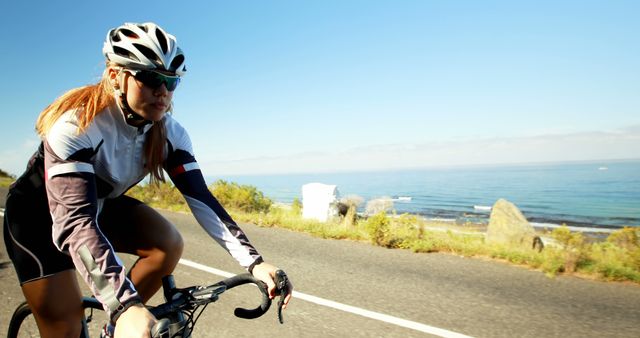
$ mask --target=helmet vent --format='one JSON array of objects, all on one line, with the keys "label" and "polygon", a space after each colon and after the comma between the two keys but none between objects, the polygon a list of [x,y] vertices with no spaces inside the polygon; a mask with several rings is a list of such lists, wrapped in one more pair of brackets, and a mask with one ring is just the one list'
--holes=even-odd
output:
[{"label": "helmet vent", "polygon": [[158,67],[163,68],[163,66],[162,62],[154,52],[149,48],[143,45],[139,44],[133,44],[142,54],[150,60]]},{"label": "helmet vent", "polygon": [[141,24],[137,25],[138,28],[147,33],[148,33],[148,30],[146,26],[144,25],[139,25]]},{"label": "helmet vent", "polygon": [[173,60],[171,63],[170,68],[170,70],[175,71],[176,71],[178,67],[179,67],[184,63],[185,59],[184,55],[177,55]]},{"label": "helmet vent", "polygon": [[139,36],[137,34],[130,30],[126,29],[121,29],[120,32],[124,35],[129,38],[135,39],[139,39]]},{"label": "helmet vent", "polygon": [[110,37],[111,41],[116,42],[116,43],[121,41],[121,39],[116,30],[112,30],[110,33]]},{"label": "helmet vent", "polygon": [[114,45],[113,50],[116,55],[124,56],[123,57],[139,61],[139,59],[137,56],[125,49]]},{"label": "helmet vent", "polygon": [[155,32],[156,37],[159,42],[163,52],[164,53],[166,54],[168,50],[167,41],[165,35],[158,29],[156,29]]}]

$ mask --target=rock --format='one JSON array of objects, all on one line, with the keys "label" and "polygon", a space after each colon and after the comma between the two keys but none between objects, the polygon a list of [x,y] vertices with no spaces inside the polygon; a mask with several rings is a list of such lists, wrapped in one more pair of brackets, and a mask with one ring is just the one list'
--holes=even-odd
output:
[{"label": "rock", "polygon": [[512,203],[504,199],[500,199],[493,205],[492,209],[486,235],[486,242],[490,244],[500,244],[514,246],[518,246],[542,250],[542,242],[536,234],[534,229],[529,223],[520,210]]},{"label": "rock", "polygon": [[342,202],[338,202],[336,206],[337,208],[338,215],[341,217],[345,217],[349,209],[350,205]]}]

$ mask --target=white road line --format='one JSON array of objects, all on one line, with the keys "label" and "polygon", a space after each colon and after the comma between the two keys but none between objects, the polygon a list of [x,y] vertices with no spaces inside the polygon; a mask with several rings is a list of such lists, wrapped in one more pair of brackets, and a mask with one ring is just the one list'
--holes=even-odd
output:
[{"label": "white road line", "polygon": [[[470,338],[470,336],[416,322],[411,321],[396,317],[379,313],[333,301],[295,291],[294,290],[293,297],[313,303],[377,320],[441,337],[450,338]],[[210,267],[185,259],[180,259],[180,264],[187,266],[206,272],[226,278],[234,276],[233,273],[228,272]],[[0,209],[0,216],[4,217],[4,211]]]},{"label": "white road line", "polygon": [[[295,291],[294,290],[293,297],[313,303],[358,315],[388,323],[445,338],[470,338],[470,336],[416,322],[411,321],[396,317],[375,312],[329,300]],[[235,274],[213,268],[185,259],[180,259],[180,264],[187,266],[206,272],[227,278]]]}]

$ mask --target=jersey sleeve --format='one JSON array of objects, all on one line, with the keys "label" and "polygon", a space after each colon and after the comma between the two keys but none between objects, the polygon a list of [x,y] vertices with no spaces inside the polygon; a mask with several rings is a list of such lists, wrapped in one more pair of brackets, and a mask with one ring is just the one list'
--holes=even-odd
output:
[{"label": "jersey sleeve", "polygon": [[76,268],[91,289],[96,298],[100,301],[111,318],[117,315],[130,304],[141,300],[130,280],[126,276],[126,271],[109,242],[99,229],[97,222],[97,216],[99,208],[94,170],[90,160],[100,145],[95,143],[85,134],[78,134],[76,124],[62,116],[49,132],[44,142],[45,178],[49,207],[53,223],[53,241],[58,249],[69,254]]},{"label": "jersey sleeve", "polygon": [[246,235],[207,188],[205,180],[193,154],[190,139],[182,127],[174,126],[168,131],[169,137],[167,158],[165,164],[165,168],[174,184],[183,195],[198,222],[212,238],[228,251],[231,256],[237,260],[240,265],[249,270],[263,261],[262,257],[250,242]]}]

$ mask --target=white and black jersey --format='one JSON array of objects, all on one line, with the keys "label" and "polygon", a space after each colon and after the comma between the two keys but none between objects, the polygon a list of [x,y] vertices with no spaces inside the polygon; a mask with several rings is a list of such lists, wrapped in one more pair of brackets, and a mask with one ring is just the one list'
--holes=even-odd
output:
[{"label": "white and black jersey", "polygon": [[[41,275],[18,273],[22,282],[44,277],[53,272],[42,267],[46,264],[46,257],[39,257],[36,249],[29,249],[29,236],[43,236],[23,229],[34,220],[41,222],[49,217],[41,213],[50,212],[51,237],[56,248],[70,257],[75,267],[89,284],[96,297],[104,304],[107,311],[114,311],[138,296],[124,269],[108,240],[102,233],[99,218],[106,200],[117,198],[142,180],[149,172],[145,165],[144,144],[151,124],[135,127],[127,124],[121,109],[114,103],[99,113],[85,130],[79,134],[76,111],[68,111],[58,119],[46,136],[39,150],[32,158],[25,174],[21,176],[10,190],[5,219],[5,239],[12,242],[11,256],[18,271],[21,263],[15,259],[16,251],[20,251],[20,255],[36,261],[33,266],[40,270]],[[242,231],[209,191],[193,154],[190,139],[185,129],[168,114],[164,118],[167,140],[164,153],[164,168],[175,185],[184,196],[195,217],[205,230],[237,260],[239,264],[248,269],[263,260]],[[24,214],[28,209],[25,205],[27,198],[11,200],[13,196],[30,196],[44,201],[42,181],[46,188],[48,211],[36,207],[34,216]]]}]

